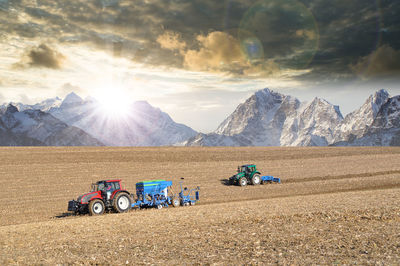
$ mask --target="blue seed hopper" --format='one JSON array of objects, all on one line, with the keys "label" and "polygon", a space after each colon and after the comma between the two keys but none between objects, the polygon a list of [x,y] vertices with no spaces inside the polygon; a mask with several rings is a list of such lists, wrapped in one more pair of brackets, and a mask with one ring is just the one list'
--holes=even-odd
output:
[{"label": "blue seed hopper", "polygon": [[137,198],[136,202],[132,203],[132,208],[136,207],[141,208],[157,207],[156,208],[168,207],[169,204],[171,204],[171,197],[168,196],[168,190],[172,185],[172,181],[158,180],[153,180],[149,181],[145,181],[136,183],[136,192]]}]

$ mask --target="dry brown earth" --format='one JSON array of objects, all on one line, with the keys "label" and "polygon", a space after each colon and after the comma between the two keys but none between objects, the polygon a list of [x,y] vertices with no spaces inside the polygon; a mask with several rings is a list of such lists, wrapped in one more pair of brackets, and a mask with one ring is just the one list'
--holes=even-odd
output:
[{"label": "dry brown earth", "polygon": [[[112,264],[191,264],[195,263],[224,264],[260,263],[335,264],[369,263],[374,264],[400,264],[400,148],[204,148],[164,147],[160,148],[0,148],[0,181],[2,185],[0,217],[0,264],[55,264],[59,263]],[[136,182],[149,179],[168,179],[177,183],[183,176],[187,187],[201,186],[201,203],[196,206],[155,210],[132,211],[125,214],[110,214],[99,217],[81,216],[77,217],[65,215],[67,201],[87,191],[91,183],[100,179],[122,178],[127,189],[133,192]],[[249,162],[255,163],[263,174],[273,175],[282,178],[282,184],[244,187],[225,186],[226,178],[235,173],[236,165]]]}]

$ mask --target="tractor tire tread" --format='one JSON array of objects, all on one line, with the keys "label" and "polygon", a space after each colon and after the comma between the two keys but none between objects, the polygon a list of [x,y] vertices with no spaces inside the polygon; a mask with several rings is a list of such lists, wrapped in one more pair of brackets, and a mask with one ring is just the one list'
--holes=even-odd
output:
[{"label": "tractor tire tread", "polygon": [[[130,197],[128,193],[124,192],[121,192],[116,195],[115,195],[113,203],[113,208],[115,212],[120,213],[126,212],[131,208],[131,204],[132,202]],[[124,196],[128,199],[129,203],[129,207],[123,210],[118,206],[118,201],[120,197],[121,197]]]}]

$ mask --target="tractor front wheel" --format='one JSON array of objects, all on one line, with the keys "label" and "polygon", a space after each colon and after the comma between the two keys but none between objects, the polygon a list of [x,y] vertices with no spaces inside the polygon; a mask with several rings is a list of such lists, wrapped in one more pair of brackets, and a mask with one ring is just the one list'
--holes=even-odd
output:
[{"label": "tractor front wheel", "polygon": [[128,211],[131,207],[131,200],[128,194],[126,193],[119,193],[115,198],[113,203],[113,207],[116,212],[120,213]]},{"label": "tractor front wheel", "polygon": [[253,185],[259,185],[261,183],[261,179],[260,175],[256,174],[254,174],[251,181]]},{"label": "tractor front wheel", "polygon": [[103,214],[105,210],[105,206],[103,202],[104,201],[98,200],[100,199],[95,199],[89,203],[89,214],[92,216],[99,215]]},{"label": "tractor front wheel", "polygon": [[246,177],[241,177],[239,180],[239,185],[242,186],[246,186],[247,185],[247,181]]}]

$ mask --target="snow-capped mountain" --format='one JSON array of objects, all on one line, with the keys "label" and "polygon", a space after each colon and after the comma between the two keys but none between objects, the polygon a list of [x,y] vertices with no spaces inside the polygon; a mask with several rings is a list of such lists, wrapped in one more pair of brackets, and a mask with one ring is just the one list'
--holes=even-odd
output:
[{"label": "snow-capped mountain", "polygon": [[288,146],[325,146],[333,142],[334,138],[334,130],[340,123],[343,119],[338,106],[333,105],[325,100],[318,98],[314,98],[314,100],[307,104],[305,104],[305,108],[294,118],[295,123],[285,129],[289,132],[293,132],[297,133],[297,137],[291,141],[284,142],[283,145]]},{"label": "snow-capped mountain", "polygon": [[346,141],[341,141],[334,144],[336,146],[400,146],[400,96],[396,96],[388,99],[381,107],[377,113],[371,125],[367,126],[362,135],[356,138],[352,138]]},{"label": "snow-capped mountain", "polygon": [[39,110],[34,110],[28,109],[20,112],[15,105],[9,104],[6,109],[1,112],[0,117],[0,145],[7,146],[99,146],[104,144],[92,137],[82,130],[72,126],[70,126],[49,114]]},{"label": "snow-capped mountain", "polygon": [[12,103],[4,103],[4,104],[0,106],[0,110],[6,110],[8,104],[11,104],[16,107],[19,111],[32,110],[40,110],[44,112],[48,112],[51,108],[60,106],[63,100],[58,97],[54,97],[56,98],[50,98],[43,101],[39,103],[32,105],[25,104],[18,102],[20,103],[10,102]]},{"label": "snow-capped mountain", "polygon": [[[295,101],[297,100],[281,94],[270,91],[266,89],[257,92],[248,99],[244,103],[239,105],[234,112],[219,126],[215,132],[217,134],[231,137],[241,141],[235,146],[250,145],[260,145],[275,146],[280,145],[280,137],[278,133],[281,129],[286,113],[285,111],[289,112],[294,108],[285,109],[285,106],[292,107],[288,102]],[[219,142],[215,144],[218,146]]]},{"label": "snow-capped mountain", "polygon": [[125,116],[119,117],[114,117],[104,111],[96,100],[90,97],[84,100],[74,93],[69,93],[59,107],[50,108],[49,113],[68,124],[82,129],[98,139],[107,145],[116,146],[151,146],[172,145],[183,141],[198,134],[192,129],[182,124],[175,123],[169,115],[154,107],[144,101],[138,101],[129,106],[129,110]]},{"label": "snow-capped mountain", "polygon": [[130,105],[127,114],[123,116],[112,116],[112,110],[105,111],[96,99],[89,97],[83,99],[73,92],[67,95],[64,100],[53,98],[34,105],[27,105],[20,103],[0,106],[0,145],[87,145],[140,146],[180,145],[193,146],[333,146],[400,145],[400,96],[389,98],[388,91],[380,90],[370,96],[361,107],[349,114],[343,119],[338,106],[333,105],[323,99],[315,98],[309,102],[301,102],[294,97],[278,93],[268,89],[264,89],[257,92],[237,107],[235,111],[222,122],[215,131],[209,134],[197,133],[192,129],[182,124],[175,123],[169,115],[143,101],[139,101]]},{"label": "snow-capped mountain", "polygon": [[[85,101],[79,96],[73,92],[71,92],[66,96],[59,106],[60,108],[67,108],[82,105]],[[56,109],[58,106],[55,106]]]},{"label": "snow-capped mountain", "polygon": [[399,96],[390,98],[387,91],[381,90],[370,96],[362,106],[348,115],[343,119],[338,106],[333,105],[325,100],[316,97],[312,102],[304,103],[293,97],[274,92],[268,89],[264,89],[257,92],[237,107],[235,111],[213,132],[209,134],[199,134],[183,143],[188,146],[314,146],[341,145],[399,145],[399,126],[398,119],[400,112],[397,100]]},{"label": "snow-capped mountain", "polygon": [[368,98],[362,106],[356,110],[348,114],[341,123],[336,130],[335,141],[344,141],[360,137],[364,134],[368,126],[372,125],[378,113],[381,108],[389,99],[389,95],[387,91],[382,89],[376,92]]},{"label": "snow-capped mountain", "polygon": [[333,105],[323,99],[315,98],[311,103],[301,103],[298,99],[272,91],[268,89],[257,91],[257,92],[244,102],[238,106],[234,112],[218,127],[216,131],[210,134],[200,134],[193,138],[188,140],[184,145],[193,146],[201,145],[208,146],[310,146],[326,146],[334,140],[334,130],[340,123],[343,119],[338,107]]}]

